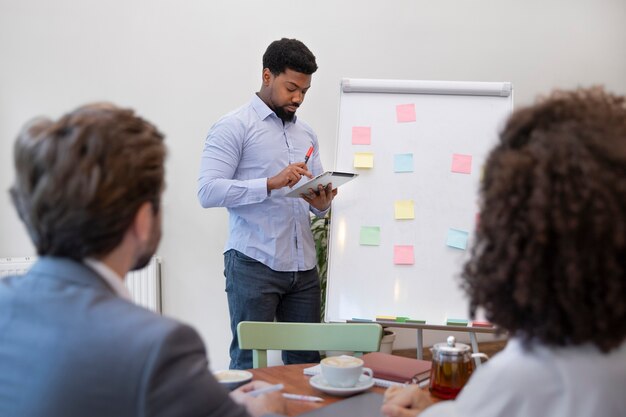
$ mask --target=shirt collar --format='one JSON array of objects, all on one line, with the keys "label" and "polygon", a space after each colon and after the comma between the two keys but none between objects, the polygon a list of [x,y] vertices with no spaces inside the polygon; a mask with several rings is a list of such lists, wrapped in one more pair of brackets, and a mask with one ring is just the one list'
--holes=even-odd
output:
[{"label": "shirt collar", "polygon": [[[255,93],[252,98],[251,105],[261,120],[265,119],[269,116],[274,115],[274,117],[279,118],[272,109]],[[294,117],[290,123],[296,123],[297,117],[295,114]]]},{"label": "shirt collar", "polygon": [[84,263],[96,272],[113,290],[116,295],[126,300],[133,301],[130,292],[124,284],[124,280],[104,263],[92,258],[85,258]]}]

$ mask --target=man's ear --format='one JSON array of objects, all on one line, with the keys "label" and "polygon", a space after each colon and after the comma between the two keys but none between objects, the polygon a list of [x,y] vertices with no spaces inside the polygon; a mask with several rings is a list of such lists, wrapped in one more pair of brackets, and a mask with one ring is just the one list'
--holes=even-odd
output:
[{"label": "man's ear", "polygon": [[149,202],[144,202],[138,209],[134,219],[132,228],[137,239],[141,242],[147,242],[149,239],[151,234],[151,230],[153,226],[154,218],[153,205]]},{"label": "man's ear", "polygon": [[273,75],[269,69],[270,68],[264,68],[262,74],[262,82],[265,87],[269,86],[273,78]]}]

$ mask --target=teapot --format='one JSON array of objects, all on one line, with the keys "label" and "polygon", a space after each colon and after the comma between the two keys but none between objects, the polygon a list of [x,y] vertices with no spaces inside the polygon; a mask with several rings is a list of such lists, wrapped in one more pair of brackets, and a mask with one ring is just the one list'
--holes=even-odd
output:
[{"label": "teapot", "polygon": [[474,361],[471,359],[479,357],[488,360],[488,356],[483,353],[470,353],[470,346],[462,343],[457,343],[454,336],[449,336],[446,342],[436,344],[430,349],[432,353],[432,363],[429,386],[431,394],[442,399],[454,399],[469,379],[474,369]]}]

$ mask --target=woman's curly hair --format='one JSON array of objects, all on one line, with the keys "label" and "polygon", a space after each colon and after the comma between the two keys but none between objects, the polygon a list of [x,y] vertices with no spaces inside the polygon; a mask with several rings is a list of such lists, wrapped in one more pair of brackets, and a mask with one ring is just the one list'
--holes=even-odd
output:
[{"label": "woman's curly hair", "polygon": [[609,94],[600,87],[567,92],[557,91],[533,106],[516,111],[509,119],[486,163],[481,191],[481,214],[471,258],[463,268],[464,287],[470,297],[470,312],[473,317],[478,306],[484,308],[488,320],[527,342],[534,340],[553,346],[577,345],[590,342],[606,352],[620,345],[626,338],[626,107],[624,98]]}]

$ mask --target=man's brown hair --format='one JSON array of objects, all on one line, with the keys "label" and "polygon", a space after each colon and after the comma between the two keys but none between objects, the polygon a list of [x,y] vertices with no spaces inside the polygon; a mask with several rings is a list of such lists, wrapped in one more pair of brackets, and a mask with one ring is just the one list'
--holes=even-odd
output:
[{"label": "man's brown hair", "polygon": [[109,104],[100,103],[82,106],[57,120],[35,119],[26,125],[16,139],[14,150],[14,158],[16,177],[10,193],[19,215],[26,227],[39,255],[67,257],[80,260],[88,256],[106,255],[119,244],[143,202],[151,202],[155,213],[159,211],[160,197],[164,184],[164,161],[166,153],[162,134],[150,123],[135,115],[132,110],[119,108]]}]

